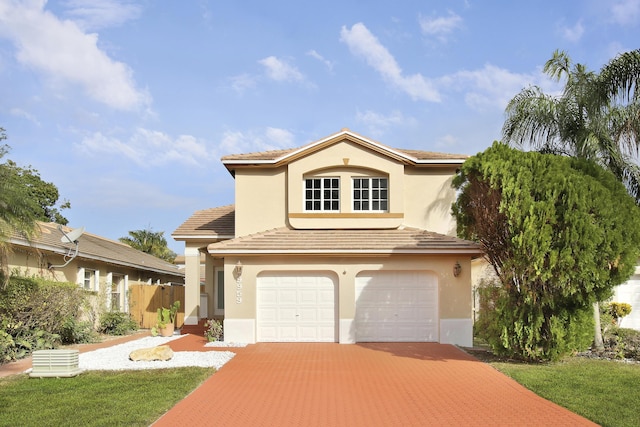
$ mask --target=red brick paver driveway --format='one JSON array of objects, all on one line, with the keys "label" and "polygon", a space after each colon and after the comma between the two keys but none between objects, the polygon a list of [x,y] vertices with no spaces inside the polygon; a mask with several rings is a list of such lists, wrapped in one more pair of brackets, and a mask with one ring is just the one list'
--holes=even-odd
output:
[{"label": "red brick paver driveway", "polygon": [[[311,343],[278,344],[263,343],[232,350],[238,354],[202,385],[156,422],[154,426],[426,426],[586,426],[595,424],[530,392],[512,380],[453,346],[430,343],[364,344],[350,345]],[[195,338],[188,337],[173,342],[174,350],[185,350]]]}]

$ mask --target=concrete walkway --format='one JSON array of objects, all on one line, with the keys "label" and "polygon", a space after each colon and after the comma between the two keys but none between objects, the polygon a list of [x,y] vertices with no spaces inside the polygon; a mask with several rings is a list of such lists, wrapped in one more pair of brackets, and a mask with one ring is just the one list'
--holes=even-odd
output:
[{"label": "concrete walkway", "polygon": [[[236,356],[155,423],[154,427],[185,425],[192,426],[413,426],[594,426],[591,422],[532,393],[511,379],[453,346],[430,343],[361,344],[353,345],[310,343],[275,344],[261,343],[242,348],[232,348]],[[170,343],[174,351],[204,349],[204,338],[191,335]]]}]

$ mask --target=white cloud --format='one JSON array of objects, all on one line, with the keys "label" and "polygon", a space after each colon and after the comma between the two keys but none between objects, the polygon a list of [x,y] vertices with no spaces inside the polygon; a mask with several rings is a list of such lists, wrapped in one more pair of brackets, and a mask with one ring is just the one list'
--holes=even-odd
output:
[{"label": "white cloud", "polygon": [[189,135],[182,135],[174,138],[162,132],[139,128],[126,141],[97,132],[84,138],[77,146],[82,152],[91,155],[101,155],[105,154],[118,156],[122,156],[139,165],[146,167],[161,166],[171,164],[181,164],[195,166],[202,166],[214,158],[215,154],[213,150],[209,150],[204,142]]},{"label": "white cloud", "polygon": [[294,135],[289,131],[284,129],[269,127],[266,130],[265,134],[268,139],[280,147],[292,147],[294,142]]},{"label": "white cloud", "polygon": [[379,137],[392,126],[397,126],[415,123],[415,119],[404,117],[402,113],[398,111],[393,111],[390,115],[385,115],[369,110],[363,112],[357,111],[356,118],[359,123],[362,123],[368,127],[368,133],[375,137]]},{"label": "white cloud", "polygon": [[432,82],[424,77],[420,74],[405,76],[395,59],[390,53],[366,27],[363,23],[358,23],[353,25],[350,30],[343,26],[341,33],[341,41],[345,42],[353,54],[364,59],[368,65],[375,69],[387,81],[410,96],[414,100],[420,100],[434,102],[440,102],[440,95]]},{"label": "white cloud", "polygon": [[532,74],[519,74],[487,63],[484,68],[471,71],[461,71],[443,78],[439,80],[442,85],[465,93],[465,101],[468,106],[476,110],[499,109],[503,110],[511,99],[524,88],[534,84],[541,87],[548,93],[552,93],[557,90],[557,85],[540,72]]},{"label": "white cloud", "polygon": [[256,77],[250,75],[245,73],[237,76],[231,77],[231,85],[233,89],[242,94],[245,90],[253,88],[256,86]]},{"label": "white cloud", "polygon": [[610,6],[613,21],[618,24],[623,25],[630,25],[637,24],[640,17],[640,0],[621,0]]},{"label": "white cloud", "polygon": [[223,155],[242,153],[258,152],[282,149],[291,148],[295,146],[294,138],[293,134],[288,131],[281,129],[268,127],[263,131],[249,131],[245,132],[237,131],[229,131],[225,132],[217,150]]},{"label": "white cloud", "polygon": [[458,140],[459,139],[452,135],[448,134],[437,139],[436,143],[436,147],[442,147],[440,148],[447,147],[445,148],[453,147],[457,145],[458,145]]},{"label": "white cloud", "polygon": [[37,126],[41,126],[41,124],[37,118],[32,114],[22,109],[15,107],[17,108],[12,108],[10,111],[11,115],[29,120]]},{"label": "white cloud", "polygon": [[307,52],[307,56],[308,55],[318,60],[324,64],[328,69],[330,72],[333,71],[333,63],[330,61],[326,59],[316,51],[315,50],[311,50]]},{"label": "white cloud", "polygon": [[446,41],[446,38],[455,30],[462,27],[463,19],[458,15],[449,10],[448,16],[430,17],[419,16],[419,21],[420,27],[424,35],[434,36],[442,41]]},{"label": "white cloud", "polygon": [[98,34],[85,34],[75,22],[67,20],[61,20],[50,12],[44,10],[45,1],[20,2],[10,0],[0,4],[0,36],[13,40],[16,50],[16,57],[19,62],[40,72],[57,83],[63,82],[81,86],[91,98],[112,108],[123,110],[133,110],[147,107],[151,103],[149,94],[137,89],[133,77],[133,71],[125,64],[112,59],[98,47]]},{"label": "white cloud", "polygon": [[130,20],[137,19],[140,15],[142,11],[141,7],[138,5],[116,0],[68,0],[63,3],[68,9],[66,14],[83,29],[90,29],[94,30],[121,25]]},{"label": "white cloud", "polygon": [[270,56],[259,61],[258,62],[265,67],[267,76],[273,80],[283,82],[299,82],[304,80],[304,76],[298,71],[296,67],[290,65],[286,62],[273,56]]},{"label": "white cloud", "polygon": [[564,38],[573,43],[577,42],[581,39],[583,35],[585,30],[582,21],[578,21],[573,27],[561,27],[561,31]]}]

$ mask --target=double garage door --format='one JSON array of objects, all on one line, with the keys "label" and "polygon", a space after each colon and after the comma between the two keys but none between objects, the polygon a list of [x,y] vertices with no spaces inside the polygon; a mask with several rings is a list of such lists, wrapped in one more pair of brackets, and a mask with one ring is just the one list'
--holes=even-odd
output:
[{"label": "double garage door", "polygon": [[[438,288],[436,276],[427,272],[377,271],[358,275],[355,284],[355,339],[359,342],[413,342],[438,341]],[[257,340],[261,342],[337,342],[337,287],[333,276],[318,274],[301,275],[280,274],[259,277],[257,283]]]}]

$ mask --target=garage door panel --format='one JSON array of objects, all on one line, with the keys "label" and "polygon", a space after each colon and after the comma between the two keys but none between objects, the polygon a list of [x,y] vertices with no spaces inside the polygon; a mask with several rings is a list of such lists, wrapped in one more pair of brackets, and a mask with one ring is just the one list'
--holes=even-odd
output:
[{"label": "garage door panel", "polygon": [[302,289],[298,291],[298,303],[302,305],[307,305],[316,306],[319,302],[318,292],[314,289]]},{"label": "garage door panel", "polygon": [[259,310],[258,314],[260,318],[264,320],[266,322],[272,322],[277,320],[277,316],[278,316],[277,310],[274,309],[276,308],[268,308],[264,307]]},{"label": "garage door panel", "polygon": [[274,310],[277,314],[275,321],[295,321],[297,316],[297,311],[295,308],[287,307],[274,307]]},{"label": "garage door panel", "polygon": [[391,272],[379,271],[361,275],[356,278],[356,341],[388,342],[407,341],[405,342],[438,341],[438,309],[437,278],[432,274],[425,272]]},{"label": "garage door panel", "polygon": [[[329,276],[299,275],[284,275],[259,277],[257,285],[258,300],[257,315],[257,341],[283,342],[314,341],[334,342],[336,337],[335,286],[333,281]],[[277,295],[275,301],[271,294],[275,291]]]},{"label": "garage door panel", "polygon": [[295,305],[297,302],[297,294],[295,289],[280,289],[276,292],[278,296],[276,304],[281,305],[285,304],[289,305]]},{"label": "garage door panel", "polygon": [[277,290],[265,289],[264,292],[260,293],[258,297],[259,297],[259,306],[266,305],[275,305],[277,302],[278,294]]}]

